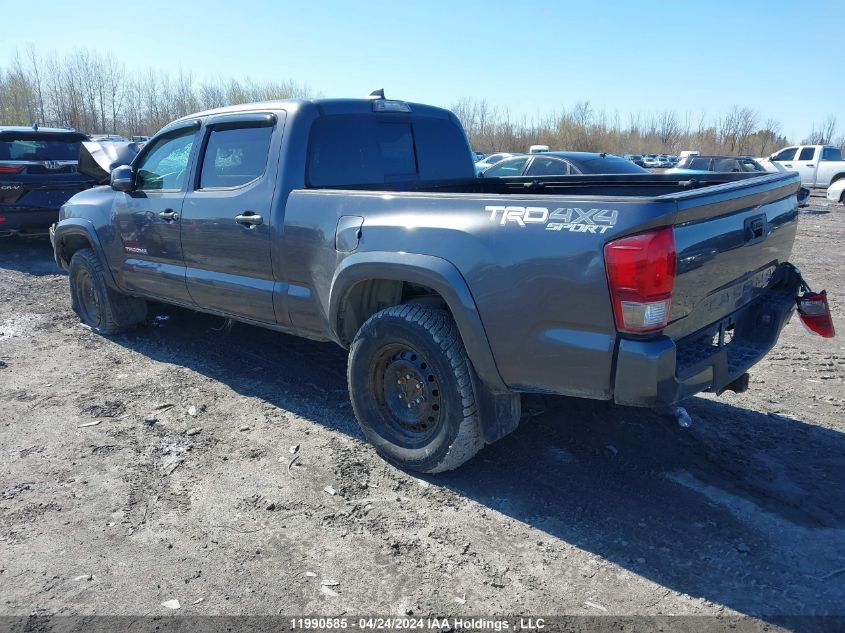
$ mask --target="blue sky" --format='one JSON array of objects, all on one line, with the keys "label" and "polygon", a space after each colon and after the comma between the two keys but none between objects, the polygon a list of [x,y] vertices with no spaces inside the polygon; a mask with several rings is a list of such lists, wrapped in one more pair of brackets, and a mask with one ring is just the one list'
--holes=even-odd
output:
[{"label": "blue sky", "polygon": [[714,115],[738,103],[780,120],[785,134],[797,141],[831,113],[839,117],[839,133],[845,132],[845,1],[840,0],[648,2],[544,1],[447,1],[359,0],[355,2],[173,0],[120,3],[41,0],[36,5],[4,1],[0,66],[7,66],[14,51],[33,43],[41,53],[66,52],[82,47],[115,54],[130,68],[190,69],[198,78],[218,76],[289,79],[305,83],[327,96],[360,96],[384,86],[387,96],[447,106],[465,97],[484,99],[519,116],[538,117],[585,99],[608,113],[651,112],[671,108],[696,120],[701,110]]}]

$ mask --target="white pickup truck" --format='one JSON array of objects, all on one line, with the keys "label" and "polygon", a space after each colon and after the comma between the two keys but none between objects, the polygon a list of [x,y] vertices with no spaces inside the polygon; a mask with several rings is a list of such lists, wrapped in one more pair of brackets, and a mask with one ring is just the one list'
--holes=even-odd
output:
[{"label": "white pickup truck", "polygon": [[[772,166],[781,165],[785,170],[799,172],[803,186],[825,188],[835,181],[845,177],[845,163],[842,159],[842,153],[839,147],[827,145],[805,145],[787,147],[771,155],[770,159]],[[780,171],[775,167],[774,169],[764,164],[768,171]]]}]

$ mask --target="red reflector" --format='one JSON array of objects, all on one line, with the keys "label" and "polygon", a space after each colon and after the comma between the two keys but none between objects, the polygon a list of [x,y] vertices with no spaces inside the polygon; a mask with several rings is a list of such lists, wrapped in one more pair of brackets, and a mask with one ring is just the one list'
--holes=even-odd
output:
[{"label": "red reflector", "polygon": [[806,293],[798,299],[798,311],[801,320],[810,331],[823,337],[832,339],[835,335],[835,331],[827,299],[826,289],[818,293],[812,292]]},{"label": "red reflector", "polygon": [[0,223],[2,223],[6,221],[6,218],[4,216],[0,216]]},{"label": "red reflector", "polygon": [[668,323],[669,313],[676,272],[676,256],[674,232],[671,226],[609,242],[605,247],[604,251],[608,280],[618,330],[634,332],[647,332],[661,329]]},{"label": "red reflector", "polygon": [[25,166],[21,165],[21,166],[16,165],[12,166],[8,165],[0,165],[0,173],[15,174],[19,174],[24,170]]}]

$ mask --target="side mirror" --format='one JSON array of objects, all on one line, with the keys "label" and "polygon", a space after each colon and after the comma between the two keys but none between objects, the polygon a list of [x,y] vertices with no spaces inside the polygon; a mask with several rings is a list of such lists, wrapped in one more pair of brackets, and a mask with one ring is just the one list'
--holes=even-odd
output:
[{"label": "side mirror", "polygon": [[112,170],[110,176],[110,184],[113,189],[117,191],[130,192],[134,189],[135,181],[135,175],[131,165],[122,165]]}]

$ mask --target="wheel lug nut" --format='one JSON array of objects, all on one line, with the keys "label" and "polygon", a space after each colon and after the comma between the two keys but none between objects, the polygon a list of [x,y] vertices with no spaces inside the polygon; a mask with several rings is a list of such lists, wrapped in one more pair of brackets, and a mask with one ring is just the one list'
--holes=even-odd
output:
[{"label": "wheel lug nut", "polygon": [[406,374],[405,377],[406,380],[410,380],[411,376],[408,374]]},{"label": "wheel lug nut", "polygon": [[404,394],[400,393],[399,392],[398,397],[399,399],[403,399],[404,398]]}]

